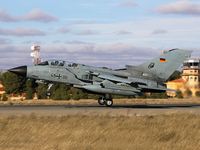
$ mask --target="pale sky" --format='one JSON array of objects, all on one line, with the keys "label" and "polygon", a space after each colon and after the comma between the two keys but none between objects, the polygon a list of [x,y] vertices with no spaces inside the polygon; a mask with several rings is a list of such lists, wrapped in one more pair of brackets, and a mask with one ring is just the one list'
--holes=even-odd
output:
[{"label": "pale sky", "polygon": [[8,69],[19,66],[32,64],[32,59],[30,56],[31,51],[30,47],[38,42],[41,47],[41,56],[43,60],[54,59],[64,60],[84,64],[101,67],[118,68],[123,68],[126,64],[133,65],[138,65],[161,54],[162,50],[169,50],[175,48],[194,50],[192,57],[200,57],[200,0],[182,0],[178,1],[170,0],[156,0],[152,1],[142,0],[81,0],[36,0],[32,1],[22,0],[7,0],[0,2],[0,69]]}]

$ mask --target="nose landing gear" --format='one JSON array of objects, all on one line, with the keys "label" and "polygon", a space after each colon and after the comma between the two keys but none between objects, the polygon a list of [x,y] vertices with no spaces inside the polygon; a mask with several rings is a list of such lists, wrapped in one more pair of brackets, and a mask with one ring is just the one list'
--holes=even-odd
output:
[{"label": "nose landing gear", "polygon": [[50,90],[53,85],[53,83],[49,83],[48,86],[48,88],[46,94],[47,96],[51,96],[51,94]]}]

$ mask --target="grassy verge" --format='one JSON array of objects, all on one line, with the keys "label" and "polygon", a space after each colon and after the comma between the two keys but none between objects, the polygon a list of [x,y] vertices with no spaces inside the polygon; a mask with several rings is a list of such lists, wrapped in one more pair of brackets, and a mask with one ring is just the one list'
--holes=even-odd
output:
[{"label": "grassy verge", "polygon": [[0,116],[0,149],[18,149],[22,150],[29,149],[35,150],[42,149],[83,149],[124,149],[141,149],[145,150],[154,149],[164,150],[173,149],[199,149],[200,145],[200,115],[192,114],[178,114],[149,116],[134,116],[130,117],[124,116],[94,115],[78,115],[56,116],[44,116],[32,114],[28,115],[22,115],[18,116],[14,115],[10,116]]},{"label": "grassy verge", "polygon": [[[5,101],[0,101],[0,105],[73,105],[94,104],[98,104],[97,100],[91,99],[72,100],[54,100],[48,99],[50,100],[45,99],[39,100],[24,100],[15,99],[11,100]],[[176,99],[178,98],[160,99],[113,99],[114,104],[200,104],[200,98],[194,98],[190,97],[192,98]]]}]

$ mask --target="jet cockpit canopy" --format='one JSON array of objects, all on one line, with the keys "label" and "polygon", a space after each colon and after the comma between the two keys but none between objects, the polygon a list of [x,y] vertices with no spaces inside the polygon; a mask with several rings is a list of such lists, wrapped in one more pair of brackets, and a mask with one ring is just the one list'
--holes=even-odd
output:
[{"label": "jet cockpit canopy", "polygon": [[56,66],[54,67],[60,66],[73,67],[77,67],[79,64],[66,61],[58,60],[47,60],[49,61],[45,61],[38,64],[38,65],[43,66],[47,65],[52,66]]},{"label": "jet cockpit canopy", "polygon": [[48,61],[51,66],[65,66],[65,61],[59,60],[50,60]]},{"label": "jet cockpit canopy", "polygon": [[45,62],[42,62],[36,65],[43,66],[49,65],[48,61],[43,61]]}]

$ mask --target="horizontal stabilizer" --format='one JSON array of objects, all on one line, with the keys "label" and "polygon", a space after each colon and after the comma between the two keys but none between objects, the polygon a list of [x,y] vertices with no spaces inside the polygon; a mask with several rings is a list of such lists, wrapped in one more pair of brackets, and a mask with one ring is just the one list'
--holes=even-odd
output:
[{"label": "horizontal stabilizer", "polygon": [[130,85],[139,85],[137,84],[143,85],[147,85],[145,83],[139,82],[135,82],[129,79],[124,78],[115,76],[111,74],[105,74],[97,73],[93,73],[94,76],[94,74],[100,78],[108,80],[115,82],[122,83],[126,83]]},{"label": "horizontal stabilizer", "polygon": [[178,90],[170,89],[166,88],[152,87],[145,86],[141,85],[138,86],[141,88],[142,92],[163,92],[168,91],[181,92]]},{"label": "horizontal stabilizer", "polygon": [[106,79],[112,81],[125,83],[130,84],[132,83],[132,81],[128,79],[122,78],[109,74],[102,74],[98,75],[99,78]]}]

